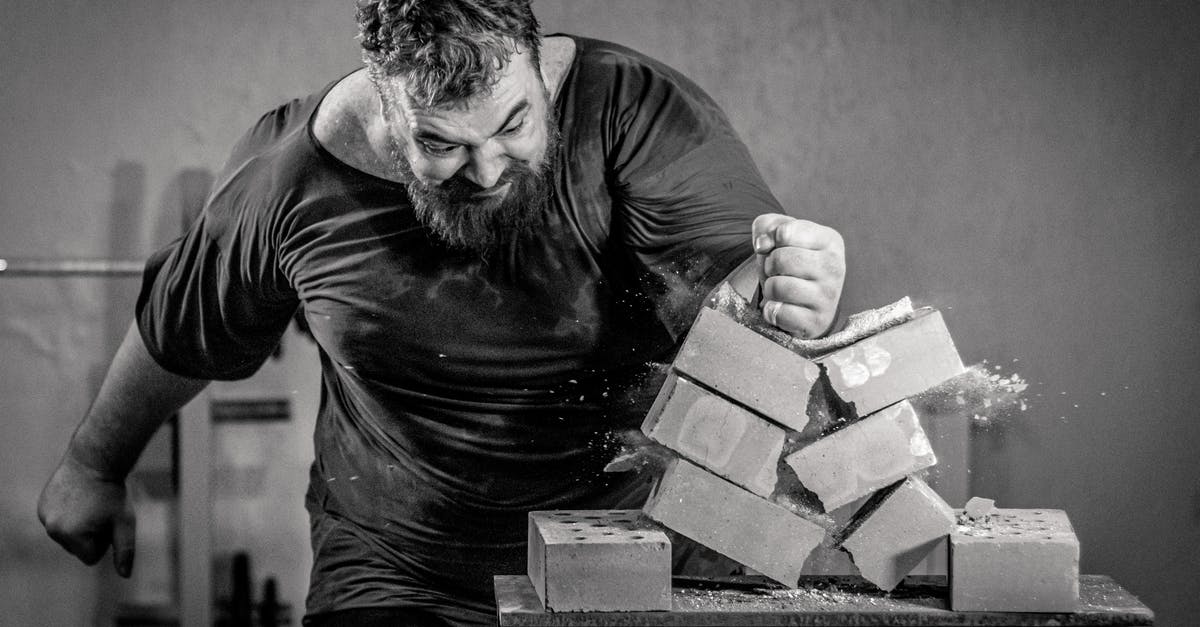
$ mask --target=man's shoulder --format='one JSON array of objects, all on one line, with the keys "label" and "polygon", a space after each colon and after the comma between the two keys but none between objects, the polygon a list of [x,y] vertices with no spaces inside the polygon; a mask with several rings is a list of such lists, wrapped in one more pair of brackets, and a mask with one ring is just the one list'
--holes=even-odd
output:
[{"label": "man's shoulder", "polygon": [[574,88],[588,92],[588,101],[597,97],[593,90],[609,91],[608,104],[628,104],[629,100],[656,99],[667,93],[681,93],[704,100],[708,99],[703,89],[684,74],[667,63],[649,55],[619,43],[598,39],[571,35],[576,45],[576,56]]},{"label": "man's shoulder", "polygon": [[307,138],[309,123],[320,101],[336,81],[313,93],[286,101],[263,113],[236,143],[231,155],[231,160],[236,161],[241,158],[253,157],[272,150],[289,140],[296,140],[302,145]]},{"label": "man's shoulder", "polygon": [[209,209],[214,217],[222,215],[264,216],[286,210],[287,200],[307,197],[312,189],[328,186],[329,177],[321,174],[332,170],[311,137],[310,122],[317,105],[328,90],[327,86],[317,92],[287,101],[262,114],[235,144],[214,186]]},{"label": "man's shoulder", "polygon": [[688,80],[684,75],[666,63],[648,54],[616,42],[572,35],[571,38],[575,41],[579,68],[584,71],[597,72],[627,71],[631,70],[649,73],[668,80],[681,79]]}]

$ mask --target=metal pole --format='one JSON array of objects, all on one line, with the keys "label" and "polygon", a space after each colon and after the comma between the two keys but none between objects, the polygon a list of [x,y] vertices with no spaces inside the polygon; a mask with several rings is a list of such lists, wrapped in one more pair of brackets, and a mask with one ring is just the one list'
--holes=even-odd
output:
[{"label": "metal pole", "polygon": [[0,277],[54,277],[58,276],[131,277],[141,276],[145,261],[102,259],[48,259],[26,258],[0,258]]}]

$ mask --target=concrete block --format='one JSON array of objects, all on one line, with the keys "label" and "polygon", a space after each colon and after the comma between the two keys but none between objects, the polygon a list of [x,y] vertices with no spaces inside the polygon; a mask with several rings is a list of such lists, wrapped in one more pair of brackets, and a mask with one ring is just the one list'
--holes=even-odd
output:
[{"label": "concrete block", "polygon": [[956,526],[954,510],[920,479],[910,477],[878,492],[866,502],[840,536],[839,545],[848,552],[864,578],[886,591],[890,591],[932,551],[939,546],[944,547],[944,540]]},{"label": "concrete block", "polygon": [[785,461],[791,468],[802,485],[817,496],[827,513],[936,463],[936,456],[911,404],[905,400],[832,433],[785,457]]},{"label": "concrete block", "polygon": [[666,534],[636,510],[559,510],[529,512],[529,528],[527,574],[544,606],[551,611],[634,611],[671,609],[671,546]]},{"label": "concrete block", "polygon": [[940,313],[934,309],[913,319],[817,359],[826,368],[833,391],[845,402],[852,405],[857,416],[866,416],[894,403],[927,390],[966,371]]},{"label": "concrete block", "polygon": [[659,484],[642,509],[648,516],[673,530],[785,585],[794,587],[809,553],[823,540],[826,530],[786,509],[759,497],[685,460],[676,459],[669,464]]},{"label": "concrete block", "polygon": [[673,365],[678,372],[761,414],[787,428],[801,432],[808,422],[806,411],[812,386],[820,376],[820,370],[817,365],[712,309],[702,308],[679,352]]},{"label": "concrete block", "polygon": [[1045,509],[1013,509],[997,508],[982,524],[978,522],[956,526],[950,537],[950,566],[949,571],[951,607],[954,611],[1072,612],[1077,609],[1079,594],[1079,544],[1065,511]]},{"label": "concrete block", "polygon": [[642,427],[643,432],[652,439],[674,450],[691,461],[760,496],[769,497],[774,490],[778,479],[777,468],[785,441],[784,430],[763,418],[685,379],[672,374],[668,376]]},{"label": "concrete block", "polygon": [[752,255],[726,277],[725,281],[734,292],[752,306],[757,306],[755,300],[759,292],[759,269],[760,261],[758,255]]}]

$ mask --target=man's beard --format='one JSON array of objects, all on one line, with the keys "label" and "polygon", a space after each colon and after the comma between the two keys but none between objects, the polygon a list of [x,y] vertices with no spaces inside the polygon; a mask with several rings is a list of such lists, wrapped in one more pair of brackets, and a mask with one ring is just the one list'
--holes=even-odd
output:
[{"label": "man's beard", "polygon": [[416,178],[407,159],[396,145],[392,144],[392,157],[400,179],[406,186],[418,221],[429,229],[438,239],[451,248],[476,253],[485,258],[504,243],[511,242],[531,233],[549,205],[552,183],[560,140],[557,124],[552,115],[547,120],[547,144],[539,165],[534,167],[523,161],[511,160],[492,189],[508,184],[510,188],[500,197],[474,197],[485,189],[467,179],[460,172],[439,184],[428,184]]}]

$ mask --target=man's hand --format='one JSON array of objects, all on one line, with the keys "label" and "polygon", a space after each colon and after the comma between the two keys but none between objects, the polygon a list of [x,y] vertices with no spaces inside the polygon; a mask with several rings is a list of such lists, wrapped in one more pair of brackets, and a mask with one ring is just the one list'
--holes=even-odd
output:
[{"label": "man's hand", "polygon": [[135,517],[123,482],[105,478],[86,466],[73,460],[68,453],[42,491],[38,506],[38,516],[51,538],[88,565],[96,564],[111,545],[113,549],[114,566],[119,575],[129,578],[133,564],[135,541]]},{"label": "man's hand", "polygon": [[754,248],[760,259],[759,279],[762,290],[762,314],[768,322],[799,338],[813,338],[827,333],[834,321],[845,275],[844,243],[840,233],[830,228],[781,214],[764,214],[755,219],[752,230]]}]

